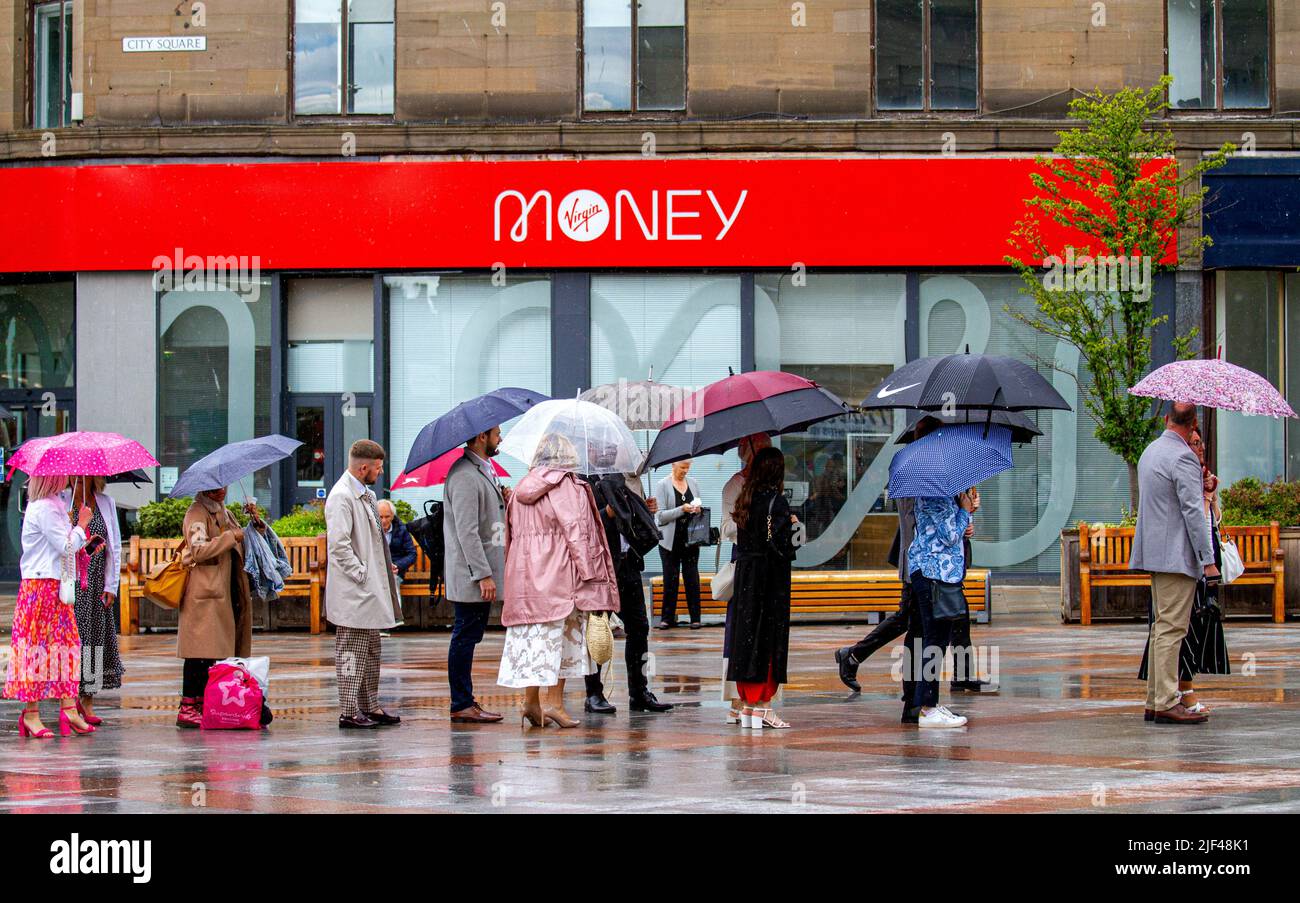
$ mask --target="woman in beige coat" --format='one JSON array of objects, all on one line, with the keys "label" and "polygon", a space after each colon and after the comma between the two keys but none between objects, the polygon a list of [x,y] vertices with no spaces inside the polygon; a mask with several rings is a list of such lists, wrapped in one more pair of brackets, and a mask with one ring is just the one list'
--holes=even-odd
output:
[{"label": "woman in beige coat", "polygon": [[176,723],[178,727],[199,728],[209,668],[218,660],[236,656],[247,657],[251,651],[252,611],[247,575],[243,567],[243,531],[224,504],[227,490],[223,488],[199,493],[185,515],[183,529],[185,542],[182,559],[188,574],[179,614],[177,655],[184,660],[181,704]]}]

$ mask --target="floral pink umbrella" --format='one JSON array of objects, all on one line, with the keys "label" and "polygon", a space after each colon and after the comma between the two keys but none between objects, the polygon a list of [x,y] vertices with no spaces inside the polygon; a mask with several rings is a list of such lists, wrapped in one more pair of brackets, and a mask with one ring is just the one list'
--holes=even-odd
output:
[{"label": "floral pink umbrella", "polygon": [[11,478],[14,470],[21,470],[32,476],[75,475],[97,475],[108,476],[146,467],[158,466],[159,462],[139,443],[115,433],[84,431],[75,431],[52,436],[30,439],[17,449],[8,463],[8,474]]},{"label": "floral pink umbrella", "polygon": [[1128,390],[1133,395],[1194,404],[1201,406],[1272,417],[1297,417],[1296,413],[1272,384],[1259,374],[1219,359],[1177,361],[1158,368]]}]

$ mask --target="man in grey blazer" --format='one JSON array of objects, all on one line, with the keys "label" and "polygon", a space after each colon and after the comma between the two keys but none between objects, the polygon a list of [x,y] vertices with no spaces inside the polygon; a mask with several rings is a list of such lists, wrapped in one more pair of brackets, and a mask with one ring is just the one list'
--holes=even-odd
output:
[{"label": "man in grey blazer", "polygon": [[505,568],[505,507],[509,491],[502,488],[489,459],[497,454],[501,434],[498,426],[469,440],[460,459],[450,467],[444,486],[443,528],[445,552],[444,567],[446,598],[453,603],[455,619],[448,650],[448,677],[451,694],[451,721],[457,723],[493,723],[502,721],[502,715],[484,710],[473,696],[472,670],[475,646],[482,640],[493,603],[503,598],[502,580]]},{"label": "man in grey blazer", "polygon": [[1154,616],[1149,639],[1149,666],[1145,720],[1161,723],[1191,724],[1208,721],[1208,715],[1189,712],[1177,697],[1178,653],[1186,632],[1199,576],[1218,577],[1210,532],[1203,506],[1203,470],[1188,441],[1197,422],[1197,408],[1192,404],[1175,403],[1165,419],[1166,430],[1145,449],[1138,464],[1139,498],[1137,520],[1129,568],[1151,573]]}]

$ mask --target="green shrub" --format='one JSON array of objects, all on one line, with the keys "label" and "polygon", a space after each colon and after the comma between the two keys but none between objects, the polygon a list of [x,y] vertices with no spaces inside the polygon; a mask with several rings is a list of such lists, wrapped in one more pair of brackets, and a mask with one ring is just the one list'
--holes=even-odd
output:
[{"label": "green shrub", "polygon": [[415,518],[416,514],[415,510],[407,501],[399,499],[390,499],[394,503],[397,518],[403,523],[408,523]]},{"label": "green shrub", "polygon": [[1232,526],[1266,525],[1273,521],[1285,526],[1300,524],[1300,481],[1289,482],[1281,479],[1266,484],[1254,477],[1245,477],[1220,493],[1224,524]]},{"label": "green shrub", "polygon": [[290,512],[272,523],[271,527],[280,538],[291,537],[313,537],[326,532],[323,504],[314,503],[304,506],[297,506]]},{"label": "green shrub", "polygon": [[193,502],[191,497],[172,499],[164,499],[146,504],[139,509],[138,532],[142,538],[180,538],[183,534],[183,522],[185,513]]}]

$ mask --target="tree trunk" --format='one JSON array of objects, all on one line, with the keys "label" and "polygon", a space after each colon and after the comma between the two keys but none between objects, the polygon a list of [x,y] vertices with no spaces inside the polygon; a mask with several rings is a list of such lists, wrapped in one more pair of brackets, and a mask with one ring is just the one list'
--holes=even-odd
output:
[{"label": "tree trunk", "polygon": [[1139,486],[1137,466],[1135,463],[1127,463],[1129,475],[1130,503],[1130,509],[1133,515],[1136,516],[1139,500]]}]

